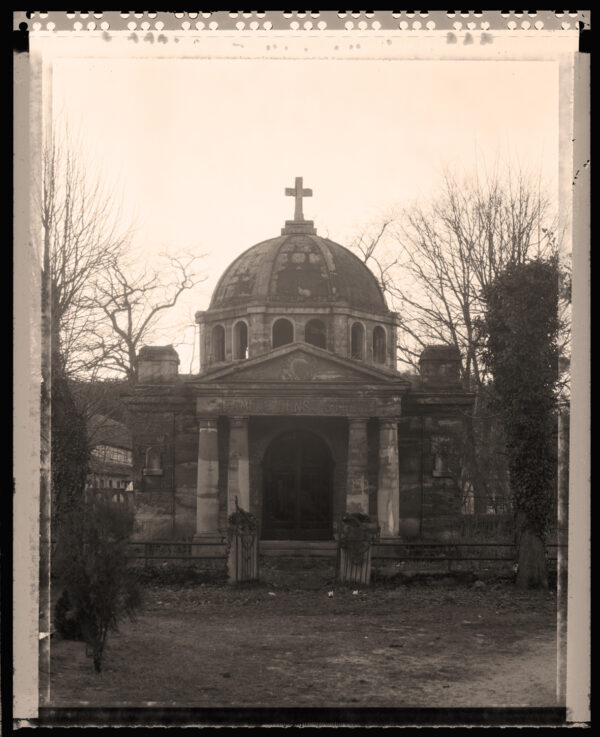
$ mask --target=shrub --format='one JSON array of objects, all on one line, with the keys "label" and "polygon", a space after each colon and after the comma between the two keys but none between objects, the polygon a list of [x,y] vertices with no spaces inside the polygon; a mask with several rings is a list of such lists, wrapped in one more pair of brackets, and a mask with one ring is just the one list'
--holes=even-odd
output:
[{"label": "shrub", "polygon": [[55,625],[61,635],[80,638],[85,642],[87,655],[93,658],[94,668],[98,674],[101,670],[105,644],[109,631],[117,631],[119,623],[126,617],[133,618],[141,605],[141,599],[139,587],[128,564],[127,553],[127,543],[133,529],[133,512],[122,505],[118,505],[104,499],[83,502],[71,512],[62,529],[55,560],[55,569],[63,592],[57,603],[55,611]]}]

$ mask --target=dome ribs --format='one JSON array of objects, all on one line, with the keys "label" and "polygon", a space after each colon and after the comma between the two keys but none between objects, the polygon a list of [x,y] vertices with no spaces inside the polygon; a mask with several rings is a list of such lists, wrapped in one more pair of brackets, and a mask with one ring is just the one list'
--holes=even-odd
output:
[{"label": "dome ribs", "polygon": [[381,314],[389,314],[383,293],[375,277],[361,260],[346,248],[332,241],[313,234],[303,233],[291,233],[263,241],[251,247],[238,256],[225,271],[215,288],[209,309],[221,309],[253,303],[290,303],[344,304],[349,307]]}]

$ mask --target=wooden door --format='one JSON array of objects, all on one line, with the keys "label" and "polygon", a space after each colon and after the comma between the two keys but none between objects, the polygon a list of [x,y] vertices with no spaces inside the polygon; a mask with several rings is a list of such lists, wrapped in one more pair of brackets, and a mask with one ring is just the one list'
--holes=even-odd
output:
[{"label": "wooden door", "polygon": [[311,539],[316,540],[332,538],[332,474],[333,466],[330,452],[326,443],[314,433],[299,430],[285,433],[277,437],[268,448],[263,461],[263,539]]}]

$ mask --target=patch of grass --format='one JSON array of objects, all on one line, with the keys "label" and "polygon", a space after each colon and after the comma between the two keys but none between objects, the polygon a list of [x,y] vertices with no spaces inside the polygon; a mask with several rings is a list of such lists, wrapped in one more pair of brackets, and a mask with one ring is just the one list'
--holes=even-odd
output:
[{"label": "patch of grass", "polygon": [[396,586],[355,588],[338,585],[307,590],[291,580],[285,589],[266,584],[235,586],[219,583],[145,586],[145,610],[134,625],[128,623],[108,641],[104,673],[95,675],[80,643],[52,639],[51,705],[140,705],[148,701],[174,705],[223,706],[441,706],[554,706],[555,640],[555,598],[548,592],[523,592],[502,584],[475,589],[471,586]]},{"label": "patch of grass", "polygon": [[219,584],[227,581],[227,573],[225,568],[207,569],[190,566],[174,565],[166,563],[158,565],[136,566],[136,579],[146,585],[154,586],[173,585],[197,585],[203,583]]}]

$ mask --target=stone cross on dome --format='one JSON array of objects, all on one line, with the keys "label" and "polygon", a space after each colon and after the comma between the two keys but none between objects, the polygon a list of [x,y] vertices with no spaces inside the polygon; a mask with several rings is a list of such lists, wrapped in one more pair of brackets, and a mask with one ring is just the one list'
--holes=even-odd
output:
[{"label": "stone cross on dome", "polygon": [[303,177],[295,177],[295,188],[285,188],[285,195],[295,197],[295,205],[294,222],[304,222],[302,204],[302,198],[305,197],[312,196],[312,189],[303,189]]}]

